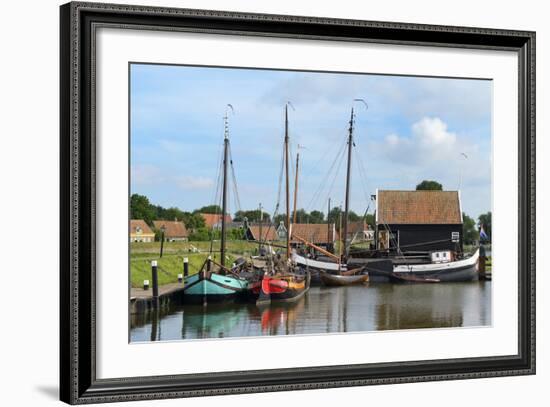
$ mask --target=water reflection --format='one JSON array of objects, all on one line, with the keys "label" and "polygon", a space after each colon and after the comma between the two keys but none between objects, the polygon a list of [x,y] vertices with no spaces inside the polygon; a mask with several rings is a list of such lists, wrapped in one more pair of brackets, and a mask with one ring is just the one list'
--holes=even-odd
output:
[{"label": "water reflection", "polygon": [[402,285],[374,284],[367,286],[333,287],[314,287],[297,303],[258,307],[253,304],[209,304],[205,309],[201,306],[185,306],[145,315],[131,315],[131,341],[149,341],[274,335],[284,335],[427,328],[475,326],[489,325],[491,321],[491,282],[471,282],[465,283]]}]

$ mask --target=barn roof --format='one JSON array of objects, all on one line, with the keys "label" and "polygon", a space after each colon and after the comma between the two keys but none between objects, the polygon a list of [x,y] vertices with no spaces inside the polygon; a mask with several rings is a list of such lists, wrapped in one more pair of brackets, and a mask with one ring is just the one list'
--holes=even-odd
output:
[{"label": "barn roof", "polygon": [[[220,214],[215,214],[201,213],[201,215],[205,221],[205,223],[206,227],[210,228],[214,226],[215,225],[220,224],[222,220],[222,215]],[[225,216],[225,222],[227,223],[232,222],[232,220],[231,215],[227,214]]]},{"label": "barn roof", "polygon": [[[276,232],[276,228],[268,224],[262,225],[262,241],[273,241],[278,240],[278,236]],[[259,239],[260,233],[260,229],[259,225],[251,225],[248,227],[251,234],[252,239],[257,241],[261,239]]]},{"label": "barn roof", "polygon": [[380,190],[377,196],[377,224],[461,224],[462,220],[460,196],[458,191],[410,191]]},{"label": "barn roof", "polygon": [[165,236],[168,238],[175,238],[188,237],[188,232],[183,222],[177,221],[154,220],[153,223],[155,228],[160,230],[164,225],[165,229]]},{"label": "barn roof", "polygon": [[[335,240],[334,224],[330,224],[330,233],[329,235],[328,230],[327,224],[300,224],[292,224],[292,235],[296,235],[312,243],[333,243]],[[292,242],[299,243],[300,242],[296,239],[292,238]]]}]

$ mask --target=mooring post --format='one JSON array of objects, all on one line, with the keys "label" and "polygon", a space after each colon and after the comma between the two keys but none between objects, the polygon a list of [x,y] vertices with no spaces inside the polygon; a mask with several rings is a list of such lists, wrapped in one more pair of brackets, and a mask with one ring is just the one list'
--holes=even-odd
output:
[{"label": "mooring post", "polygon": [[152,267],[152,271],[153,299],[153,306],[154,308],[158,308],[159,302],[159,296],[158,277],[158,273],[157,262],[158,261],[154,260],[151,263]]},{"label": "mooring post", "polygon": [[162,258],[163,254],[163,249],[165,237],[165,229],[166,231],[165,225],[162,225],[161,230],[161,237],[160,254],[160,258]]},{"label": "mooring post", "polygon": [[207,261],[207,271],[211,271],[211,264],[212,260],[211,256],[208,256]]},{"label": "mooring post", "polygon": [[187,278],[189,274],[189,259],[186,257],[184,257],[183,262],[183,274],[184,278]]},{"label": "mooring post", "polygon": [[150,283],[149,280],[144,280],[143,283],[143,288],[144,290],[148,290],[149,288]]}]

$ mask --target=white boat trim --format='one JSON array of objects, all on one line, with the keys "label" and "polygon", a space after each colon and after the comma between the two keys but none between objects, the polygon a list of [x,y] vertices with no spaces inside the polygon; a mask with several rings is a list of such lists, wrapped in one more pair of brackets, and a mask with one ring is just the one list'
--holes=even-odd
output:
[{"label": "white boat trim", "polygon": [[475,253],[471,256],[465,259],[452,262],[444,263],[419,264],[415,265],[403,265],[395,266],[393,270],[396,273],[403,273],[426,272],[434,272],[446,270],[450,270],[465,267],[472,266],[476,264],[478,260],[479,256],[479,249],[477,249]]},{"label": "white boat trim", "polygon": [[344,271],[348,269],[345,264],[338,265],[338,263],[320,261],[307,258],[293,253],[292,259],[296,264],[321,270],[328,270],[337,271],[339,270]]}]

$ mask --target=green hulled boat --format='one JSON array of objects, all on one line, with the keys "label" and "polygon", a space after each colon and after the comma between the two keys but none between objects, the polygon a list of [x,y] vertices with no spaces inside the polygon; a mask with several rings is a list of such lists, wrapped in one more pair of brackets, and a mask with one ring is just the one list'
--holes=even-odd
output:
[{"label": "green hulled boat", "polygon": [[200,272],[185,279],[184,298],[185,302],[200,303],[228,301],[233,301],[243,296],[248,288],[248,281],[245,279],[220,270],[216,272],[205,270],[208,261]]},{"label": "green hulled boat", "polygon": [[[209,257],[204,264],[200,272],[185,279],[184,294],[184,302],[192,302],[199,303],[216,302],[228,300],[235,300],[248,289],[248,281],[241,277],[225,266],[226,254],[226,226],[228,183],[228,166],[231,161],[230,156],[228,114],[228,109],[234,110],[232,106],[228,103],[224,119],[224,143],[222,163],[223,165],[222,189],[221,234],[221,249],[220,264],[217,264]],[[212,267],[213,265],[217,267],[215,271]]]}]

